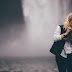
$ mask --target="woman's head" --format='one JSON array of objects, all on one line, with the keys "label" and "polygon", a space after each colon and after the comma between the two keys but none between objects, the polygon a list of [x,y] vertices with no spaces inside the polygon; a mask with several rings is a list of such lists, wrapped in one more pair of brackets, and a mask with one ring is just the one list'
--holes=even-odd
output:
[{"label": "woman's head", "polygon": [[67,27],[70,26],[72,27],[72,13],[69,13],[69,14],[65,20],[64,25],[65,30],[67,30]]}]

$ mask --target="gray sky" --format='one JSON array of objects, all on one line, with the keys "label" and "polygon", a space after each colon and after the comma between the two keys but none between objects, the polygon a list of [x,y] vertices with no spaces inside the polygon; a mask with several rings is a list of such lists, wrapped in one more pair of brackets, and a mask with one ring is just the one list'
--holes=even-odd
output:
[{"label": "gray sky", "polygon": [[23,15],[25,23],[24,24],[20,24],[10,23],[12,24],[2,28],[0,32],[1,33],[0,40],[1,38],[0,51],[0,56],[24,56],[28,57],[31,56],[29,57],[36,56],[49,56],[53,54],[49,53],[49,50],[53,42],[53,36],[56,26],[64,23],[64,20],[67,15],[70,12],[68,11],[70,0],[68,1],[62,0],[64,1],[56,0],[22,0],[22,7]]}]

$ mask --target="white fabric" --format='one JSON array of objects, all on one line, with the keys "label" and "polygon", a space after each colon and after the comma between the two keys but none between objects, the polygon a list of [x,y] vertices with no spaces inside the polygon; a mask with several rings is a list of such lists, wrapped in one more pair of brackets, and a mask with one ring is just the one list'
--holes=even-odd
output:
[{"label": "white fabric", "polygon": [[[72,49],[70,45],[70,41],[68,39],[65,43],[64,48],[61,53],[61,56],[65,57],[66,58],[67,58],[67,54],[70,54],[72,51]],[[53,38],[55,42],[59,40],[61,40],[61,34],[60,36],[61,31],[60,26],[57,26],[54,34]]]},{"label": "white fabric", "polygon": [[59,40],[61,40],[61,34],[60,36],[61,31],[60,26],[57,26],[54,34],[53,38],[55,42]]},{"label": "white fabric", "polygon": [[60,55],[65,58],[67,58],[67,53],[66,55],[65,49],[63,49]]},{"label": "white fabric", "polygon": [[66,52],[66,54],[68,54],[72,53],[72,48],[70,42],[71,41],[66,41],[64,47],[64,48]]}]

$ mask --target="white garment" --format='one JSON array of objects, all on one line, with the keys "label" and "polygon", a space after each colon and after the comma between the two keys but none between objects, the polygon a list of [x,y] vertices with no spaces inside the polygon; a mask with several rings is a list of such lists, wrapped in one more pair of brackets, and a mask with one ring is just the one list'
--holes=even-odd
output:
[{"label": "white garment", "polygon": [[[67,58],[67,54],[68,54],[72,53],[72,49],[70,45],[70,41],[68,40],[66,41],[65,42],[64,49],[62,51],[60,55],[66,58]],[[60,26],[57,26],[53,37],[54,41],[55,42],[59,40],[61,40],[61,34],[60,36],[61,30]]]},{"label": "white garment", "polygon": [[69,40],[68,39],[65,43],[64,47],[66,54],[68,54],[72,53],[72,49],[71,44]]},{"label": "white garment", "polygon": [[55,42],[59,40],[61,40],[61,34],[60,36],[61,31],[60,26],[57,26],[53,37],[54,41]]}]

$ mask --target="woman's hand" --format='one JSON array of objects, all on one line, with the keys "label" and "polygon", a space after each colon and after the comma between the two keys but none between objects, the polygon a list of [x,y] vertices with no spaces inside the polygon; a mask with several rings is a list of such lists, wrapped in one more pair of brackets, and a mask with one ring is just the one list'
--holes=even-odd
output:
[{"label": "woman's hand", "polygon": [[72,28],[69,26],[66,31],[66,35],[67,34],[72,30]]},{"label": "woman's hand", "polygon": [[69,40],[70,38],[70,36],[69,36],[66,38],[64,38],[65,36],[69,34],[69,33],[72,29],[70,26],[69,26],[66,31],[66,32],[61,35],[61,39],[62,38],[65,40]]},{"label": "woman's hand", "polygon": [[62,38],[65,40],[70,40],[69,36],[68,38]]},{"label": "woman's hand", "polygon": [[62,38],[65,40],[70,40],[70,35],[68,35],[67,38]]}]

